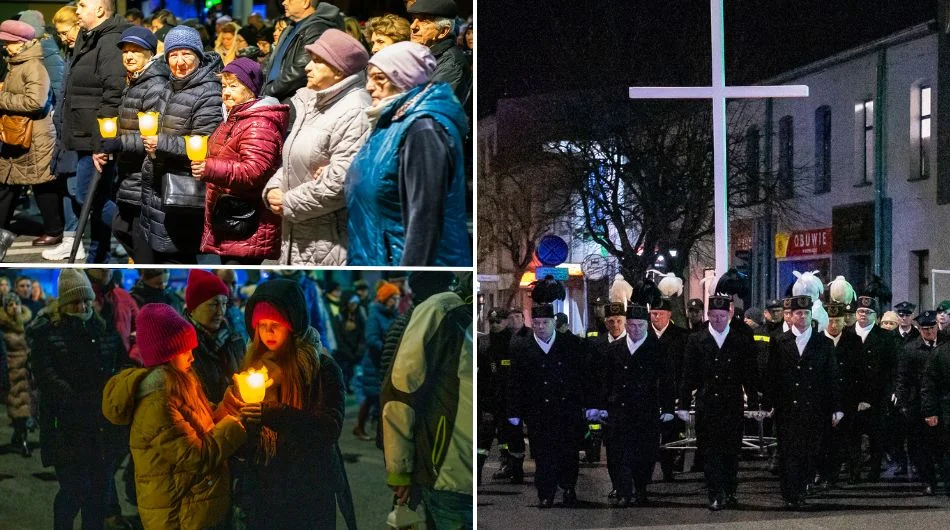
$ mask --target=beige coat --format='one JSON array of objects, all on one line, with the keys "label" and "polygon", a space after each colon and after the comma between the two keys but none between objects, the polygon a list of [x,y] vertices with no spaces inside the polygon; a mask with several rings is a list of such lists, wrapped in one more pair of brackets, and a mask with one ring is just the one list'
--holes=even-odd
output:
[{"label": "beige coat", "polygon": [[34,119],[33,127],[32,146],[27,150],[7,145],[0,145],[0,183],[11,185],[26,185],[39,184],[53,180],[50,167],[55,139],[55,131],[50,112],[45,112],[50,92],[50,78],[44,65],[42,47],[38,43],[25,50],[15,57],[8,58],[9,71],[0,93],[0,114],[28,116],[41,119]]},{"label": "beige coat", "polygon": [[5,308],[0,308],[0,328],[7,352],[7,364],[10,389],[6,397],[7,413],[10,418],[28,418],[32,416],[36,398],[28,368],[29,348],[25,336],[24,325],[31,319],[31,312],[26,306],[20,306],[16,316],[9,315]]}]

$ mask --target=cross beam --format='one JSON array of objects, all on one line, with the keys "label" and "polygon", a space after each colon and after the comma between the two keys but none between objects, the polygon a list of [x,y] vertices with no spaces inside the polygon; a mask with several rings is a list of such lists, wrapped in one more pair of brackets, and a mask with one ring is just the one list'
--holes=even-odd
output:
[{"label": "cross beam", "polygon": [[629,98],[634,99],[711,99],[713,107],[714,214],[715,226],[715,234],[716,276],[722,275],[728,269],[729,261],[728,208],[726,140],[727,131],[726,112],[726,99],[753,98],[776,98],[807,97],[809,93],[808,87],[803,85],[757,86],[725,86],[723,11],[723,0],[710,0],[711,21],[712,78],[711,87],[633,87],[629,89]]}]

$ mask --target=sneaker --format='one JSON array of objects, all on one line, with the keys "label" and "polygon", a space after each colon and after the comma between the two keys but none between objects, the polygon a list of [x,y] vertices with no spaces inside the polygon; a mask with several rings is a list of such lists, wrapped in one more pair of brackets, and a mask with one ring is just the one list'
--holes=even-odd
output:
[{"label": "sneaker", "polygon": [[[51,261],[59,261],[68,259],[71,251],[74,240],[74,237],[64,235],[62,243],[53,248],[45,250],[41,254],[44,259]],[[78,261],[85,260],[86,256],[86,252],[83,246],[81,244],[77,250],[76,259]]]}]

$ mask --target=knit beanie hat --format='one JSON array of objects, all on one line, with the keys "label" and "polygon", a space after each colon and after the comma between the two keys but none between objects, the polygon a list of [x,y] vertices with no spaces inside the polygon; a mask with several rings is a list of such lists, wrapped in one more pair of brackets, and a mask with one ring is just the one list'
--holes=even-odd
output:
[{"label": "knit beanie hat", "polygon": [[185,290],[185,307],[187,311],[192,311],[200,305],[210,299],[218,295],[229,296],[229,290],[225,283],[213,273],[199,269],[192,269],[189,274]]},{"label": "knit beanie hat", "polygon": [[200,35],[197,30],[188,26],[180,25],[171,29],[165,37],[164,42],[165,49],[164,53],[167,61],[168,54],[172,51],[178,49],[187,49],[194,52],[200,59],[204,54],[204,50]]},{"label": "knit beanie hat", "polygon": [[266,301],[262,301],[255,305],[252,318],[252,326],[255,330],[261,320],[271,320],[279,323],[293,331],[293,327],[276,307]]},{"label": "knit beanie hat", "polygon": [[130,43],[150,51],[155,54],[157,50],[158,39],[152,32],[145,28],[140,26],[132,26],[124,30],[117,45],[121,50],[123,43]]},{"label": "knit beanie hat", "polygon": [[428,82],[436,68],[437,61],[427,46],[407,41],[402,41],[389,46],[378,52],[369,59],[368,64],[375,66],[385,74],[393,84],[404,91]]},{"label": "knit beanie hat", "polygon": [[36,37],[39,37],[46,33],[44,14],[37,10],[26,10],[19,12],[18,20],[30,25],[34,29]]},{"label": "knit beanie hat", "polygon": [[361,43],[347,33],[334,28],[330,28],[324,31],[320,37],[312,44],[305,46],[305,50],[319,57],[327,64],[347,77],[365,69],[369,58],[367,51]]},{"label": "knit beanie hat", "polygon": [[167,269],[157,268],[141,269],[140,274],[144,280],[148,280],[153,278],[164,274],[170,271]]},{"label": "knit beanie hat", "polygon": [[144,367],[151,367],[166,363],[179,354],[195,349],[198,345],[197,335],[194,327],[180,315],[169,305],[157,303],[152,303],[142,306],[136,318],[136,341]]},{"label": "knit beanie hat", "polygon": [[86,274],[79,269],[69,268],[61,270],[58,280],[58,300],[60,305],[63,305],[85,300],[90,301],[95,300],[95,294],[91,284]]},{"label": "knit beanie hat", "polygon": [[258,96],[264,83],[263,73],[260,64],[255,60],[245,57],[240,57],[230,62],[222,71],[222,73],[229,73],[233,75],[256,96]]},{"label": "knit beanie hat", "polygon": [[377,302],[384,303],[392,296],[400,294],[399,288],[395,285],[391,283],[387,282],[383,282],[377,289],[376,296]]}]

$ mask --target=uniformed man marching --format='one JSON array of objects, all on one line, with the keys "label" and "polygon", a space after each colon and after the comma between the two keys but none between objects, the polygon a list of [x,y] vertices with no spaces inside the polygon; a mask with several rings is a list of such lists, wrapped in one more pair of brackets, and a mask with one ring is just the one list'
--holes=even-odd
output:
[{"label": "uniformed man marching", "polygon": [[[651,323],[648,331],[651,335],[656,337],[672,369],[672,376],[670,380],[672,386],[671,391],[676,395],[678,391],[682,378],[686,341],[689,335],[687,330],[671,322],[672,312],[672,305],[669,298],[661,298],[658,304],[650,309],[650,315]],[[681,439],[685,429],[684,421],[674,417],[672,420],[661,424],[661,444],[670,443]],[[660,450],[658,456],[664,481],[668,482],[674,480],[674,471],[676,456],[672,451]]]},{"label": "uniformed man marching", "polygon": [[[600,377],[604,391],[601,401],[611,425],[607,447],[608,466],[613,467],[614,504],[621,507],[629,506],[635,500],[636,506],[644,506],[648,503],[647,486],[650,482],[660,438],[660,423],[673,421],[674,390],[671,383],[673,373],[670,361],[661,348],[657,339],[647,332],[649,314],[646,307],[630,303],[626,311],[626,338],[610,344]],[[588,410],[588,416],[600,415],[600,410]]]},{"label": "uniformed man marching", "polygon": [[894,306],[894,309],[898,316],[900,321],[897,331],[902,340],[903,344],[907,344],[913,341],[921,335],[918,330],[914,325],[915,320],[913,316],[917,306],[912,303],[905,301]]},{"label": "uniformed man marching", "polygon": [[726,506],[736,506],[738,502],[735,496],[737,484],[738,460],[743,434],[744,413],[743,388],[749,397],[750,408],[757,409],[757,366],[754,340],[752,334],[730,332],[731,298],[717,295],[709,297],[708,328],[691,334],[687,342],[682,384],[680,388],[677,416],[684,421],[689,421],[688,407],[691,401],[692,393],[696,390],[696,431],[699,451],[705,458],[704,472],[706,479],[710,510],[717,511]]},{"label": "uniformed man marching", "polygon": [[549,277],[536,283],[532,294],[535,304],[532,309],[532,334],[524,337],[516,337],[512,343],[511,371],[508,383],[507,404],[510,425],[519,426],[524,421],[536,466],[535,480],[540,508],[552,507],[559,486],[563,491],[564,506],[574,506],[577,501],[575,487],[578,475],[578,453],[585,426],[584,413],[590,394],[584,384],[590,380],[580,340],[571,334],[555,333],[553,301],[564,297],[564,288]]},{"label": "uniformed man marching", "polygon": [[783,333],[770,342],[767,374],[766,398],[774,410],[779,448],[779,463],[781,492],[787,508],[800,509],[806,506],[805,498],[806,488],[816,474],[821,440],[827,422],[836,426],[843,416],[833,342],[813,328],[811,314],[812,301],[810,296],[794,296],[784,299],[784,308],[791,310],[792,325],[790,331]]},{"label": "uniformed man marching", "polygon": [[[822,439],[819,469],[818,487],[822,489],[836,488],[842,462],[846,460],[848,445],[849,424],[853,415],[846,415],[837,425],[825,424],[825,431]],[[830,302],[824,306],[829,318],[828,324],[823,333],[833,344],[837,366],[838,387],[844,405],[847,369],[847,352],[860,348],[860,339],[855,333],[844,333],[845,325],[845,305],[837,302]]]},{"label": "uniformed man marching", "polygon": [[856,324],[844,332],[857,335],[860,341],[849,341],[846,357],[844,400],[845,412],[853,421],[848,421],[849,431],[850,475],[848,484],[855,484],[861,480],[860,472],[863,461],[862,446],[862,435],[868,435],[870,448],[870,469],[866,478],[872,483],[880,479],[883,450],[884,418],[892,396],[892,378],[895,368],[897,341],[894,335],[876,325],[878,302],[876,298],[868,296],[859,296],[856,302]]},{"label": "uniformed man marching", "polygon": [[922,407],[922,413],[928,426],[937,429],[937,451],[936,460],[941,463],[944,470],[944,482],[945,494],[950,498],[950,477],[947,472],[950,468],[950,346],[944,343],[940,343],[938,338],[938,346],[926,367],[921,393]]},{"label": "uniformed man marching", "polygon": [[927,365],[934,357],[937,339],[936,311],[927,311],[922,313],[915,319],[919,327],[919,337],[904,345],[904,350],[899,363],[897,382],[897,405],[906,420],[908,439],[908,450],[910,458],[919,476],[919,481],[925,484],[924,495],[932,495],[936,487],[936,479],[935,458],[937,454],[936,440],[937,430],[927,424],[922,409],[922,400],[923,386]]},{"label": "uniformed man marching", "polygon": [[489,454],[492,442],[497,436],[501,454],[501,470],[492,477],[496,479],[507,479],[516,484],[523,483],[523,463],[525,450],[524,437],[520,426],[516,427],[508,423],[505,404],[507,385],[511,364],[509,349],[513,332],[507,327],[508,312],[501,308],[494,308],[488,314],[490,333],[486,336],[480,336],[478,346],[479,421],[478,434],[478,478],[480,484],[482,468]]},{"label": "uniformed man marching", "polygon": [[[587,341],[588,365],[591,374],[600,374],[606,358],[608,346],[614,342],[626,338],[625,320],[626,311],[624,302],[610,302],[604,306],[604,321],[607,332]],[[600,461],[600,441],[605,439],[607,435],[605,431],[610,430],[599,417],[588,419],[588,425],[589,439],[585,440],[585,461],[591,463]],[[612,484],[614,480],[614,469],[608,460],[607,468]],[[613,499],[617,492],[612,489],[608,497]],[[601,429],[600,436],[596,435],[594,429]]]}]

